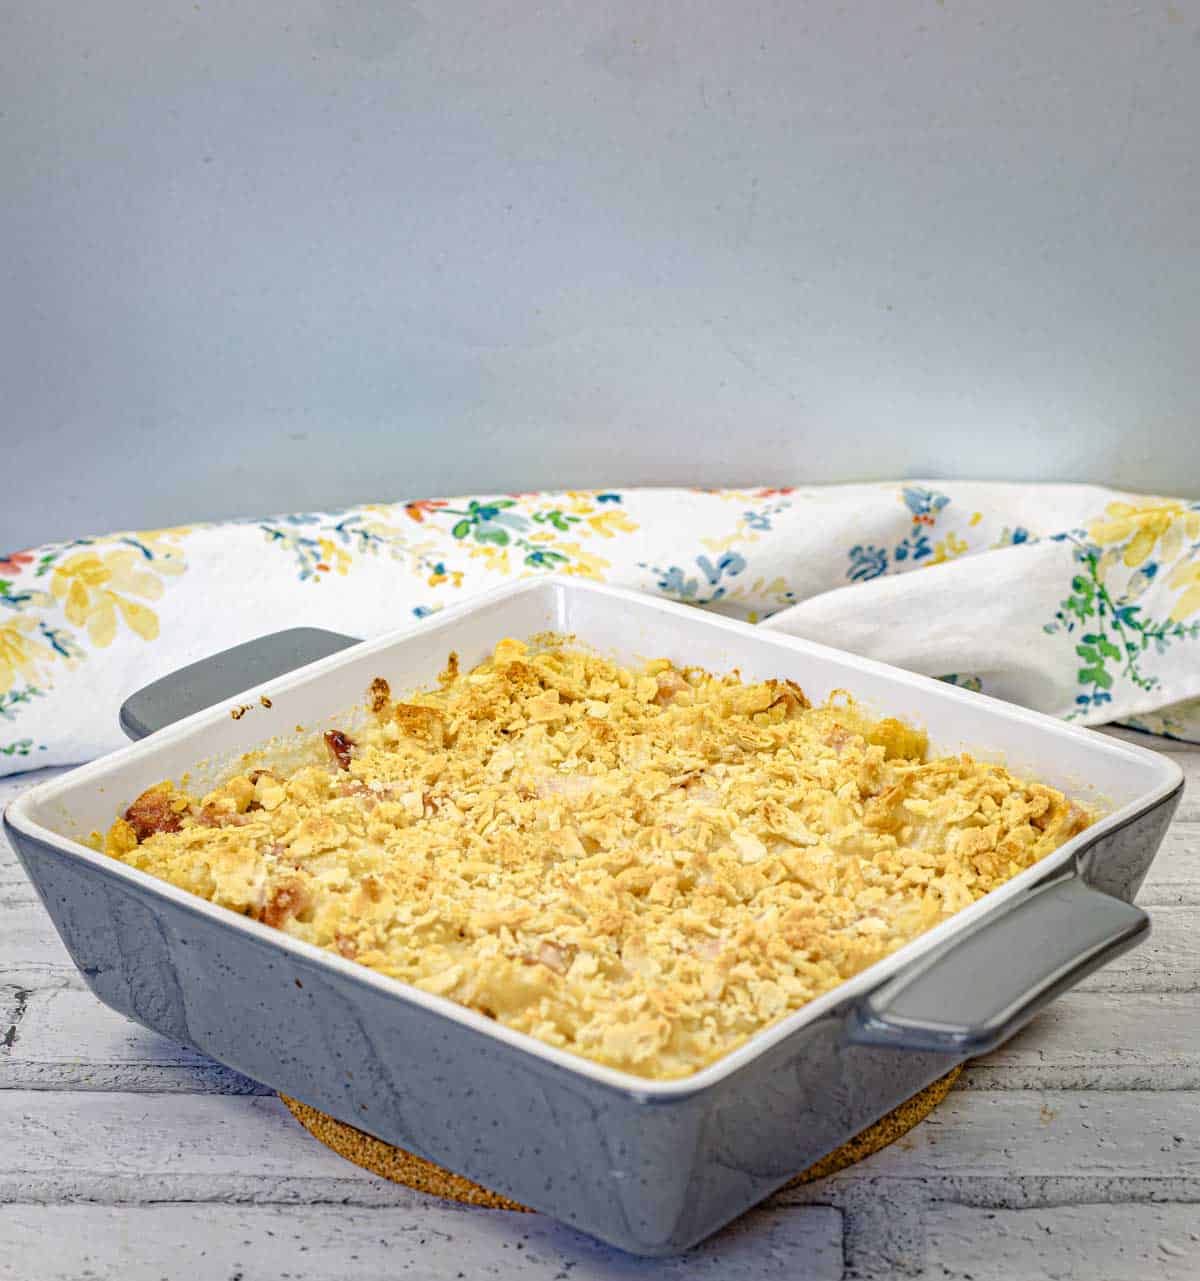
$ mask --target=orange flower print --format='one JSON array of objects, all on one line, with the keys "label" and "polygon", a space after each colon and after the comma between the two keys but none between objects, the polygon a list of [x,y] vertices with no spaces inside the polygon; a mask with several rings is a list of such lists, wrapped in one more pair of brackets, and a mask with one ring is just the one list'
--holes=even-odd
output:
[{"label": "orange flower print", "polygon": [[31,552],[19,551],[0,559],[0,574],[19,574],[24,567],[33,563],[34,557]]},{"label": "orange flower print", "polygon": [[404,510],[411,519],[418,523],[423,523],[427,514],[432,514],[439,508],[447,506],[447,500],[414,500],[404,504]]}]

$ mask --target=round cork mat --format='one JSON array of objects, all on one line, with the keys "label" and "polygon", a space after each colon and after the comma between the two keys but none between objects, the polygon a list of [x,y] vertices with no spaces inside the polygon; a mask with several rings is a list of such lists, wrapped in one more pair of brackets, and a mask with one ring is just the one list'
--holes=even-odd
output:
[{"label": "round cork mat", "polygon": [[[529,1208],[396,1146],[390,1145],[281,1093],[281,1100],[298,1120],[314,1137],[348,1160],[383,1177],[425,1193],[471,1205],[530,1213]],[[861,1161],[900,1138],[922,1120],[940,1103],[962,1071],[961,1064],[789,1181],[791,1185],[810,1183]]]}]

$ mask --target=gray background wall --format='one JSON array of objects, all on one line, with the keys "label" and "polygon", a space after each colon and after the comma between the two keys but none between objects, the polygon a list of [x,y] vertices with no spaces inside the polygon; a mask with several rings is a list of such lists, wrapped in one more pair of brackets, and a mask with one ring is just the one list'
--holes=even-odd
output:
[{"label": "gray background wall", "polygon": [[5,484],[0,543],[9,546],[114,527],[430,493],[568,484],[806,482],[925,474],[1088,479],[1200,494],[1200,147],[1200,4],[906,0],[848,5],[744,0],[700,3],[347,0],[0,0],[0,264],[0,380]]}]

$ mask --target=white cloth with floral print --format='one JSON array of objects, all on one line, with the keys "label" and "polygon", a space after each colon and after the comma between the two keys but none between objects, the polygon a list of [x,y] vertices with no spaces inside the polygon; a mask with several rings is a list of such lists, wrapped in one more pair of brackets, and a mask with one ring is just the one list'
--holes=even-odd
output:
[{"label": "white cloth with floral print", "polygon": [[0,773],[89,759],[121,744],[117,708],[134,689],[200,657],[282,627],[313,624],[368,638],[413,621],[506,578],[564,572],[667,596],[910,668],[1087,725],[1116,719],[1156,732],[1200,740],[1200,503],[1135,495],[1089,486],[910,482],[830,487],[708,491],[674,489],[540,493],[367,505],[337,513],[313,513],[99,537],[14,553],[0,560]]}]

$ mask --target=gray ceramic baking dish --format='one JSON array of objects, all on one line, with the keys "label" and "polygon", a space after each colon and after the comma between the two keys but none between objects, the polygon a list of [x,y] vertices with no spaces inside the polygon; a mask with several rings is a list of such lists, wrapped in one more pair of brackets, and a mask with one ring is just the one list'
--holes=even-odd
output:
[{"label": "gray ceramic baking dish", "polygon": [[[80,972],[99,999],[131,1018],[323,1111],[634,1253],[658,1255],[681,1251],[711,1233],[959,1062],[1002,1043],[1051,998],[1146,935],[1149,918],[1131,904],[1183,790],[1179,767],[1159,755],[972,693],[827,648],[633,593],[550,578],[508,586],[382,639],[360,644],[329,633],[298,632],[235,651],[154,688],[126,707],[125,725],[135,735],[165,725],[139,742],[25,793],[4,814],[8,834]],[[88,849],[74,837],[101,828],[143,788],[208,760],[228,759],[302,723],[314,730],[337,723],[378,674],[400,690],[431,681],[453,647],[471,665],[505,635],[526,636],[550,629],[625,659],[662,655],[716,669],[738,667],[746,678],[792,677],[816,700],[845,687],[876,711],[921,722],[938,750],[1001,755],[1014,767],[1080,796],[1100,798],[1110,814],[1048,858],[945,923],[688,1079],[654,1083],[563,1053],[438,996],[429,995],[190,895]],[[251,671],[269,680],[246,693],[237,688]]]}]

